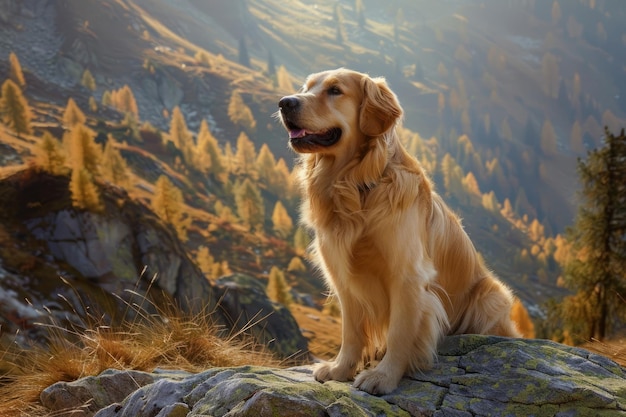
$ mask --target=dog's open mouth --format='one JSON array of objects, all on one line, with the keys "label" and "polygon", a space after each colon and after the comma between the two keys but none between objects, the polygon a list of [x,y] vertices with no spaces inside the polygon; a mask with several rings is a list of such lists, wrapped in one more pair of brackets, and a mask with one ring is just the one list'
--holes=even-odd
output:
[{"label": "dog's open mouth", "polygon": [[314,132],[294,126],[288,126],[290,142],[293,147],[297,149],[302,149],[318,147],[328,147],[338,142],[341,136],[342,132],[340,128],[333,128],[319,132]]}]

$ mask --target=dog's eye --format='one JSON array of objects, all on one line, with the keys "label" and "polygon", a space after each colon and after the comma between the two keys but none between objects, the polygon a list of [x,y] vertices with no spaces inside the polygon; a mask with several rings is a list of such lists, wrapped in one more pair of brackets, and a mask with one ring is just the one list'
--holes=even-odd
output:
[{"label": "dog's eye", "polygon": [[342,91],[336,86],[331,86],[327,91],[328,94],[331,95],[341,95],[342,93]]}]

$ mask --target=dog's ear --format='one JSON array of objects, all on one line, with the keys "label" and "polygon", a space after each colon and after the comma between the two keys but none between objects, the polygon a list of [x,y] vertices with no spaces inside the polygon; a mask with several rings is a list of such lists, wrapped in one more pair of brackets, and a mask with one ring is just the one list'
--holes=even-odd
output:
[{"label": "dog's ear", "polygon": [[393,127],[396,122],[402,115],[402,110],[396,96],[390,89],[383,78],[371,78],[365,75],[361,81],[361,86],[363,93],[363,99],[360,111],[360,129],[366,136],[379,136],[383,134]]}]

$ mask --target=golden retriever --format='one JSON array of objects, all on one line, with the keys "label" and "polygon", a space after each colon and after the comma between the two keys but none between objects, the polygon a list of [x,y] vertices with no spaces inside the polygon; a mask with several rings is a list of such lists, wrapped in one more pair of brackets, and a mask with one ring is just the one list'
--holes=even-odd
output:
[{"label": "golden retriever", "polygon": [[446,334],[474,333],[518,337],[519,333],[510,318],[512,294],[484,265],[456,215],[442,201],[419,163],[401,144],[395,129],[403,113],[397,98],[382,78],[372,78],[365,74],[345,69],[338,69],[310,75],[299,93],[281,98],[278,115],[289,134],[290,147],[301,155],[296,166],[303,195],[302,220],[315,234],[312,251],[314,261],[324,273],[328,284],[338,297],[342,313],[342,344],[336,360],[317,364],[314,375],[318,381],[353,379],[364,360],[382,355],[380,362],[356,375],[354,386],[372,394],[385,394],[394,390],[405,373],[426,369],[434,362],[438,342]]}]

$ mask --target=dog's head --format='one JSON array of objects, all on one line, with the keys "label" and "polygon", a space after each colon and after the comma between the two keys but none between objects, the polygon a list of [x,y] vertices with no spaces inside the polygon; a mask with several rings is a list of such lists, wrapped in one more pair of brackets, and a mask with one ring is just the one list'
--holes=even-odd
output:
[{"label": "dog's head", "polygon": [[290,146],[298,153],[315,153],[336,155],[348,152],[352,153],[371,139],[380,137],[393,128],[402,114],[402,110],[395,95],[389,88],[383,78],[372,78],[365,74],[345,69],[337,69],[310,75],[299,92],[282,98],[279,102],[279,116],[289,135]]}]

